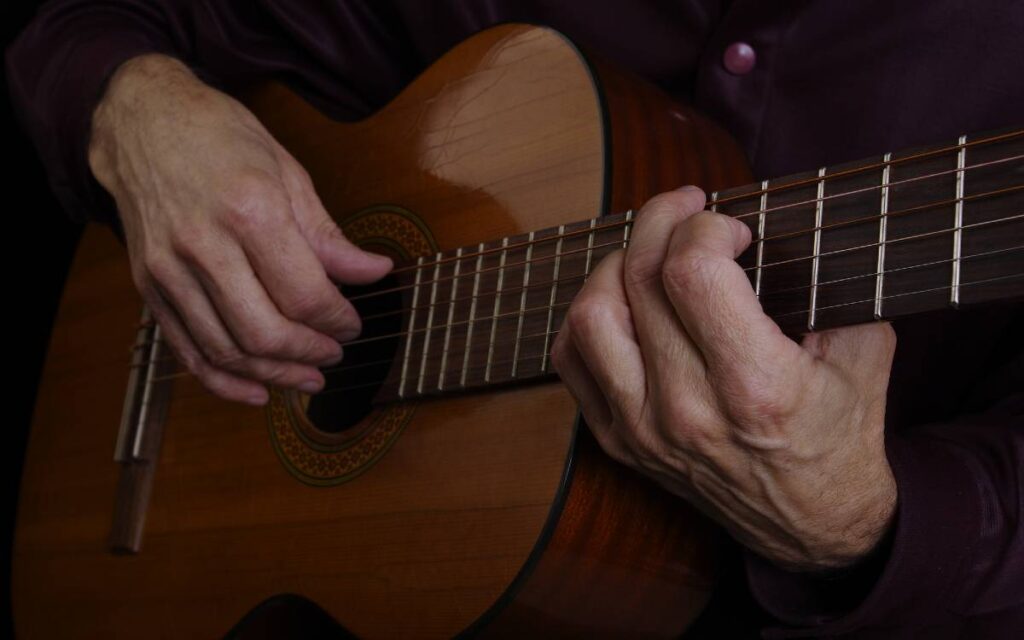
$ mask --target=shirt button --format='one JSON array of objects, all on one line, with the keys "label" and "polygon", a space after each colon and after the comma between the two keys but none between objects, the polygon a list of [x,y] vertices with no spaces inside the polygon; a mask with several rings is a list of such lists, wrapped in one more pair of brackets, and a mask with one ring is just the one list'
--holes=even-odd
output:
[{"label": "shirt button", "polygon": [[723,65],[727,71],[735,75],[744,75],[750,72],[754,67],[756,63],[756,53],[750,45],[744,42],[736,42],[727,47],[723,56]]}]

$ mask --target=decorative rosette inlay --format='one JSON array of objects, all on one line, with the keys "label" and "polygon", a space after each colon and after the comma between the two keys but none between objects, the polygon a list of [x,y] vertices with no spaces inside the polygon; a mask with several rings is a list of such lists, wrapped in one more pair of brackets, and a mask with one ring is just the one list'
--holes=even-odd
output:
[{"label": "decorative rosette inlay", "polygon": [[[388,451],[410,420],[415,410],[415,403],[405,402],[374,409],[356,425],[339,433],[327,433],[311,423],[306,414],[309,396],[296,391],[274,388],[267,408],[268,424],[272,444],[286,469],[301,482],[316,486],[331,486],[349,481],[367,470]],[[345,236],[358,245],[406,260],[436,252],[436,244],[428,229],[415,215],[404,209],[391,205],[379,205],[358,211],[340,224]]]}]

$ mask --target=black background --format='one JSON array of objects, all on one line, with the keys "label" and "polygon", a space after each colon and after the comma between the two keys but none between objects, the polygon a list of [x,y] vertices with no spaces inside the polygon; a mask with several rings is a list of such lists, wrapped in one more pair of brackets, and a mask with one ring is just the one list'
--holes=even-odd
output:
[{"label": "black background", "polygon": [[[71,222],[50,192],[44,171],[33,146],[13,114],[9,95],[5,66],[2,100],[3,146],[6,157],[2,167],[5,266],[5,319],[8,324],[4,332],[6,380],[2,456],[3,477],[2,504],[4,559],[3,566],[4,596],[0,618],[0,637],[12,637],[10,598],[10,570],[11,544],[24,451],[36,397],[36,390],[61,290],[81,227]],[[8,4],[3,26],[4,50],[31,18],[41,1],[18,0]]]}]

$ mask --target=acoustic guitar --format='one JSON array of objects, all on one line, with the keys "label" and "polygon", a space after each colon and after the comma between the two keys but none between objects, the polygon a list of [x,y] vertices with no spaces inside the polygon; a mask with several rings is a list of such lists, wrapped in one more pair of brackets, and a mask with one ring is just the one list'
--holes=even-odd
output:
[{"label": "acoustic guitar", "polygon": [[376,286],[345,289],[364,319],[364,334],[345,346],[346,359],[325,371],[328,386],[316,396],[276,389],[265,408],[220,401],[178,368],[134,289],[125,248],[106,227],[90,226],[80,242],[55,324],[31,430],[17,521],[13,576],[15,623],[21,638],[208,637],[222,636],[258,604],[283,593],[307,597],[358,637],[678,637],[701,611],[715,585],[720,531],[685,503],[605,457],[577,418],[577,408],[552,371],[549,350],[570,301],[600,258],[629,244],[633,208],[659,192],[692,182],[709,191],[709,207],[749,224],[755,242],[739,260],[766,311],[790,334],[1024,296],[1024,130],[968,135],[942,144],[753,184],[740,149],[719,127],[648,85],[582,53],[561,34],[544,28],[507,24],[481,33],[448,52],[379,113],[355,124],[336,121],[277,81],[243,88],[243,100],[310,173],[323,201],[351,240],[396,259],[396,269]]}]

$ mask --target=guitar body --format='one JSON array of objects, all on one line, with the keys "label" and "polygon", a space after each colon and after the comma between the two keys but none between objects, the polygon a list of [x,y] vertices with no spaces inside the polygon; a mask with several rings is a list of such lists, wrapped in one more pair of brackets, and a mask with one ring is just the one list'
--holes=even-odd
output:
[{"label": "guitar body", "polygon": [[[467,631],[487,636],[676,637],[702,609],[714,585],[716,530],[689,507],[604,457],[577,418],[575,403],[559,382],[550,381],[376,407],[352,427],[333,433],[314,426],[303,412],[309,399],[277,390],[265,409],[220,401],[186,375],[174,379],[139,553],[112,554],[110,540],[120,468],[112,459],[141,303],[132,283],[126,251],[108,229],[91,226],[83,236],[60,307],[39,392],[22,484],[14,550],[13,601],[19,637],[211,637],[223,635],[258,604],[282,593],[309,598],[358,637],[448,637]],[[483,32],[449,52],[375,116],[357,123],[338,123],[280,84],[251,87],[242,97],[273,134],[308,170],[325,205],[353,240],[401,259],[416,257],[638,206],[650,195],[690,182],[714,190],[750,181],[740,151],[718,128],[643,84],[588,61],[563,36],[544,28],[508,25]]]}]

